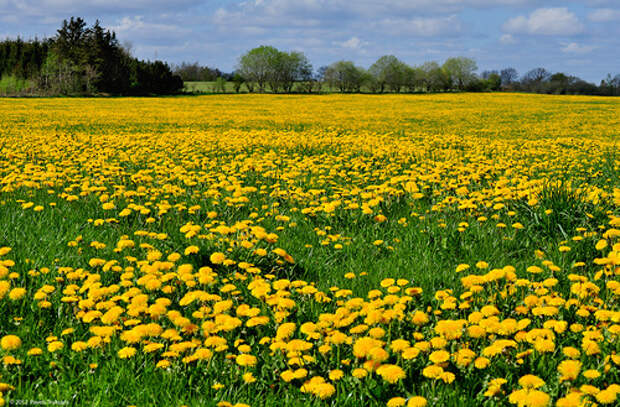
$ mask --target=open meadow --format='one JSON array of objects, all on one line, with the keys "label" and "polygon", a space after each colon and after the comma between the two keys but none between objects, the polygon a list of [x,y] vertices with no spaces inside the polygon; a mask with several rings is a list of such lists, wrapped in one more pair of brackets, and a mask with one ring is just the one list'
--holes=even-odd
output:
[{"label": "open meadow", "polygon": [[365,95],[265,95],[248,94],[149,98],[0,99],[0,405],[35,400],[79,406],[490,406],[545,406],[618,405],[620,370],[620,99],[612,98],[509,94]]}]

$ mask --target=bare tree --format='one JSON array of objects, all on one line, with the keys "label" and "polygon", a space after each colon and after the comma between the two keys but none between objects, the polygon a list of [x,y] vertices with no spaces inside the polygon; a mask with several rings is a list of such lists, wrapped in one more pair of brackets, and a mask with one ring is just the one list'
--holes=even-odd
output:
[{"label": "bare tree", "polygon": [[522,81],[526,83],[537,82],[542,82],[550,78],[551,74],[545,68],[539,67],[540,68],[535,68],[529,71],[523,76]]},{"label": "bare tree", "polygon": [[518,81],[518,73],[516,69],[509,67],[511,68],[506,68],[501,70],[500,72],[501,84],[505,87],[511,85],[517,81]]}]

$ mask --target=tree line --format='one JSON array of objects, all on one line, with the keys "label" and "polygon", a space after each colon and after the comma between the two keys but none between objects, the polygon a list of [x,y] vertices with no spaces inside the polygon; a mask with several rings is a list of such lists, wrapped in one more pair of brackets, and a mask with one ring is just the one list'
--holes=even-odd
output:
[{"label": "tree line", "polygon": [[168,64],[161,61],[143,61],[132,56],[128,48],[120,44],[115,33],[103,28],[97,20],[91,27],[81,18],[73,18],[64,20],[61,27],[53,38],[42,40],[35,39],[26,42],[21,39],[0,41],[0,90],[6,93],[48,95],[73,95],[96,94],[129,95],[170,94],[180,92],[183,87],[183,81],[179,76],[174,74]]},{"label": "tree line", "polygon": [[474,59],[463,57],[449,58],[441,64],[433,61],[414,66],[409,65],[392,55],[382,56],[367,69],[344,59],[315,70],[305,54],[296,51],[286,52],[271,46],[261,46],[251,49],[241,56],[234,71],[229,73],[195,63],[182,63],[171,67],[163,61],[143,61],[132,56],[129,47],[120,44],[115,33],[102,27],[97,20],[91,27],[80,17],[64,21],[54,37],[49,39],[24,41],[20,39],[0,41],[0,94],[67,95],[101,94],[124,95],[173,94],[183,91],[184,82],[201,81],[212,83],[211,89],[215,92],[226,92],[230,87],[237,92],[309,93],[332,92],[353,93],[360,92],[377,93],[469,91],[515,91],[558,94],[620,95],[620,75],[609,75],[597,85],[567,74],[550,72],[543,68],[535,68],[520,76],[514,68],[487,71],[477,74],[478,67]]},{"label": "tree line", "polygon": [[[201,66],[197,63],[181,65],[174,70],[186,81],[199,80],[219,81],[220,85],[213,87],[215,91],[226,91],[221,82],[233,81],[235,91],[240,92],[243,86],[249,92],[259,92],[288,93],[292,92],[307,93],[333,92],[352,93],[364,92],[377,93],[468,91],[515,91],[554,94],[574,94],[620,96],[620,74],[613,77],[609,75],[598,86],[574,76],[561,73],[552,73],[543,68],[535,68],[520,76],[514,68],[487,71],[477,74],[478,66],[474,59],[463,57],[448,58],[443,64],[433,61],[416,66],[411,66],[392,55],[382,56],[366,70],[351,61],[341,60],[315,70],[304,53],[281,51],[272,46],[258,46],[242,55],[234,72],[229,74],[222,73],[215,69]],[[190,75],[188,67],[192,67],[191,72],[209,72],[209,80],[194,74]]]}]

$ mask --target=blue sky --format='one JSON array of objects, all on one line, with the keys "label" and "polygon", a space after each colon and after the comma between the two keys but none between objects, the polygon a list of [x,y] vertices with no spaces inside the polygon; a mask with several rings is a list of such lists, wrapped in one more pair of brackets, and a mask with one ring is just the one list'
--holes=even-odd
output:
[{"label": "blue sky", "polygon": [[0,0],[0,38],[20,35],[24,38],[52,36],[63,20],[73,15],[84,17],[90,23],[99,18],[104,26],[115,30],[120,40],[131,44],[134,55],[144,59],[162,59],[172,63],[195,61],[227,71],[233,70],[241,53],[259,45],[273,45],[280,49],[303,51],[316,68],[341,59],[351,60],[366,68],[382,55],[392,54],[413,65],[433,60],[440,62],[451,56],[467,56],[476,59],[480,70],[513,67],[521,74],[540,65],[551,71],[564,71],[597,83],[609,73],[620,74],[620,0],[541,1],[533,0],[256,0],[248,1],[202,0]]}]

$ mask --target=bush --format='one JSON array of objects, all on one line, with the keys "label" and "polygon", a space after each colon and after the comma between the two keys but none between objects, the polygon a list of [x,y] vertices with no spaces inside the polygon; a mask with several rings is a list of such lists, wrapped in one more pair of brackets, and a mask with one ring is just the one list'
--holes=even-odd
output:
[{"label": "bush", "polygon": [[14,95],[26,93],[32,90],[33,85],[31,80],[19,78],[14,75],[3,75],[0,79],[0,94],[5,96],[8,95]]}]

